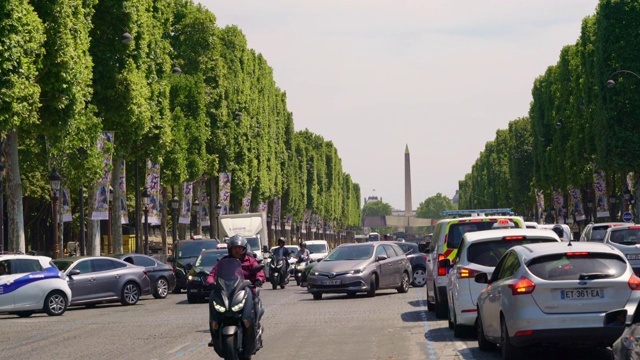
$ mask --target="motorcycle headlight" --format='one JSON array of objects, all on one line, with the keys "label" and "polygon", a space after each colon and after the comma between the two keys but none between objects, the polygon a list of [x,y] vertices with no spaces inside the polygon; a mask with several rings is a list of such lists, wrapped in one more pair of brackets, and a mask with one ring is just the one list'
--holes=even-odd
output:
[{"label": "motorcycle headlight", "polygon": [[237,312],[241,310],[244,306],[246,301],[246,296],[241,302],[234,306],[233,306],[231,310],[234,312]]},{"label": "motorcycle headlight", "polygon": [[225,307],[220,305],[214,301],[213,300],[214,309],[219,312],[223,313],[226,312],[226,308]]}]

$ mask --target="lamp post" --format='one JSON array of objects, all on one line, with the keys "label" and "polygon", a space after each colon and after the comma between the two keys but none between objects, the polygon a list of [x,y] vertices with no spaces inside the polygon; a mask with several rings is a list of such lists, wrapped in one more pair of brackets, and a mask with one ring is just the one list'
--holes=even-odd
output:
[{"label": "lamp post", "polygon": [[170,201],[172,213],[172,231],[173,242],[174,244],[177,240],[177,226],[178,220],[177,218],[179,206],[179,201],[175,195],[174,195],[173,199]]},{"label": "lamp post", "polygon": [[53,208],[53,222],[54,230],[53,234],[54,250],[54,259],[57,259],[59,257],[58,234],[58,204],[60,187],[62,178],[58,173],[55,167],[49,177],[52,192]]},{"label": "lamp post", "polygon": [[592,196],[590,192],[587,195],[587,211],[588,215],[587,219],[590,223],[592,219],[592,217],[593,197]]},{"label": "lamp post", "polygon": [[112,219],[113,199],[113,195],[114,191],[112,187],[110,186],[109,185],[108,205],[109,203],[108,212],[108,243],[107,250],[109,254],[113,254],[112,230]]},{"label": "lamp post", "polygon": [[220,229],[219,218],[221,210],[221,205],[219,204],[217,204],[215,208],[216,226],[216,237],[220,242]]},{"label": "lamp post", "polygon": [[144,225],[144,248],[143,250],[145,255],[148,255],[149,251],[149,244],[148,231],[149,233],[148,224],[149,205],[150,195],[146,187],[145,188],[141,196],[143,198],[144,208],[143,208],[145,224]]},{"label": "lamp post", "polygon": [[617,199],[616,193],[612,192],[609,197],[610,207],[611,207],[610,212],[611,220],[613,220],[615,218],[616,210],[615,206]]},{"label": "lamp post", "polygon": [[193,203],[193,207],[195,208],[195,215],[193,224],[194,226],[193,234],[196,235],[200,235],[199,232],[199,227],[198,229],[200,211],[199,207],[200,205],[198,200],[197,197]]},{"label": "lamp post", "polygon": [[3,185],[4,165],[2,162],[2,151],[4,140],[0,140],[0,255],[4,253],[4,218],[3,213],[4,215],[3,202]]}]

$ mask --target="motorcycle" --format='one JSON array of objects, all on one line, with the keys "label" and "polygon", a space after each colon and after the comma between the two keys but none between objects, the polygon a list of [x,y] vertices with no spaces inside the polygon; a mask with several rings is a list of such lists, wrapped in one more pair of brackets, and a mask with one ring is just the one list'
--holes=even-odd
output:
[{"label": "motorcycle", "polygon": [[310,261],[309,259],[298,259],[295,264],[294,271],[294,276],[297,286],[302,286],[303,274]]},{"label": "motorcycle", "polygon": [[[218,355],[226,360],[233,360],[250,359],[262,345],[262,325],[257,330],[255,324],[248,328],[244,326],[242,319],[243,310],[245,306],[255,306],[253,303],[245,303],[253,285],[249,280],[245,280],[239,260],[231,258],[220,259],[217,265],[218,269],[212,289],[210,305],[217,316],[216,321],[219,325],[213,343],[214,349]],[[258,323],[263,314],[264,310],[256,306],[256,318]],[[252,272],[257,273],[263,269],[265,265],[260,265]]]},{"label": "motorcycle", "polygon": [[286,267],[288,260],[283,254],[282,250],[276,249],[274,252],[273,257],[269,265],[269,269],[270,281],[272,285],[272,289],[276,290],[279,285],[283,290],[289,281],[290,274]]}]

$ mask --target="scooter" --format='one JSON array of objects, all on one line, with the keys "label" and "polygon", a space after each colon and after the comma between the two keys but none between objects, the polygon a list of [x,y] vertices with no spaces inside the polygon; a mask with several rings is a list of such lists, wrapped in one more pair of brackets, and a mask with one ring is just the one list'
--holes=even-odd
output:
[{"label": "scooter", "polygon": [[[256,306],[257,324],[265,311],[253,303],[246,303],[248,295],[254,285],[244,278],[240,261],[232,258],[220,259],[217,265],[218,269],[212,289],[210,305],[217,316],[213,321],[217,322],[218,327],[214,334],[218,335],[214,338],[213,345],[214,349],[218,355],[226,360],[235,360],[250,359],[262,345],[262,325],[257,330],[254,323],[248,328],[244,326],[242,319],[243,310],[245,306]],[[257,273],[263,269],[265,265],[260,265],[252,272]]]},{"label": "scooter", "polygon": [[309,260],[304,260],[298,259],[298,260],[295,265],[294,270],[294,276],[297,286],[301,286],[302,282],[302,277],[305,269],[308,265],[309,264]]},{"label": "scooter", "polygon": [[285,270],[285,264],[288,260],[284,257],[274,257],[269,264],[270,281],[272,285],[272,289],[276,290],[279,285],[283,290],[288,283],[290,275],[289,271]]}]

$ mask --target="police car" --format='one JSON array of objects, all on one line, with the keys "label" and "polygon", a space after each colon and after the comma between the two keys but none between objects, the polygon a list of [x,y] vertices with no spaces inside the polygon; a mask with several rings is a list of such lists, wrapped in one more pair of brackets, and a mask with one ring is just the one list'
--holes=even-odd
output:
[{"label": "police car", "polygon": [[28,317],[37,311],[43,311],[52,316],[58,316],[64,313],[71,299],[71,291],[67,282],[66,275],[54,265],[51,258],[43,256],[17,255],[0,255],[0,313],[14,313],[21,317]]}]

